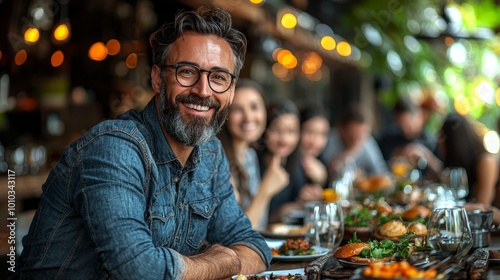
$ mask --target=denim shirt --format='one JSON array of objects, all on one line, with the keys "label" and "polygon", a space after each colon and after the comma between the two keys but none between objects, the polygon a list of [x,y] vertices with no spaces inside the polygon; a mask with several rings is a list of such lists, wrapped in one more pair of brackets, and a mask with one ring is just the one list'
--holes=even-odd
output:
[{"label": "denim shirt", "polygon": [[207,245],[217,243],[225,246],[243,245],[255,250],[269,267],[271,253],[262,236],[251,229],[251,224],[236,202],[231,184],[228,164],[221,145],[217,138],[195,148],[184,168],[171,149],[162,132],[153,98],[142,112],[129,111],[116,120],[105,121],[97,125],[67,148],[44,184],[40,203],[28,234],[23,239],[24,249],[18,262],[17,272],[21,271],[21,279],[181,279],[185,272],[185,264],[181,255],[193,255],[201,252]]}]

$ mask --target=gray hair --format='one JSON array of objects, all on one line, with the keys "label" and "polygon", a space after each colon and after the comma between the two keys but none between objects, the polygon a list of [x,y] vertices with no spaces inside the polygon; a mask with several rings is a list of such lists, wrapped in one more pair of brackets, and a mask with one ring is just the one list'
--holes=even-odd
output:
[{"label": "gray hair", "polygon": [[153,63],[160,66],[163,65],[166,59],[169,55],[172,43],[185,32],[192,31],[199,34],[214,35],[224,39],[231,45],[235,59],[235,63],[234,75],[238,77],[244,62],[247,45],[246,37],[239,31],[232,27],[232,20],[230,14],[224,10],[219,8],[211,9],[205,7],[201,7],[194,11],[184,11],[176,15],[174,22],[166,23],[150,36],[149,41],[152,49]]}]

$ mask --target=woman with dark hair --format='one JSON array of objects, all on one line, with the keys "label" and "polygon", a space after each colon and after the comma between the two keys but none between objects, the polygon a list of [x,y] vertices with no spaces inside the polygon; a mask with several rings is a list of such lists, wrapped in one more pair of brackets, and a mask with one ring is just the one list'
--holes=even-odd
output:
[{"label": "woman with dark hair", "polygon": [[483,141],[471,122],[465,117],[455,113],[448,115],[443,124],[438,136],[438,145],[440,153],[443,157],[443,167],[463,167],[466,171],[470,190],[466,200],[470,202],[476,202],[490,206],[495,196],[495,186],[498,176],[498,165],[496,156],[486,151],[483,145]]},{"label": "woman with dark hair", "polygon": [[298,200],[302,187],[308,182],[301,164],[301,157],[298,147],[300,136],[300,117],[299,112],[295,104],[289,100],[275,103],[268,107],[267,114],[267,125],[266,130],[261,140],[263,147],[258,153],[260,166],[262,174],[271,167],[277,158],[290,176],[290,183],[272,198],[269,208],[269,223],[280,222],[292,209],[302,209],[302,204]]},{"label": "woman with dark hair", "polygon": [[318,158],[325,148],[328,141],[328,137],[330,129],[330,123],[324,112],[320,106],[308,105],[302,108],[300,112],[300,143],[299,145],[302,157],[301,162],[303,168],[306,176],[308,184],[302,188],[300,199],[307,201],[308,200],[317,200],[322,199],[323,193],[323,189],[326,185],[328,177],[327,167]]},{"label": "woman with dark hair", "polygon": [[486,151],[483,145],[483,140],[469,119],[456,113],[450,113],[445,119],[438,134],[438,145],[439,153],[442,157],[442,162],[433,154],[427,149],[412,147],[412,154],[406,154],[413,158],[425,158],[429,164],[428,165],[429,170],[438,178],[442,170],[447,167],[459,167],[464,168],[467,174],[469,186],[469,193],[466,198],[466,202],[473,202],[488,206],[492,205],[495,195],[495,186],[498,176],[498,164],[496,156]]},{"label": "woman with dark hair", "polygon": [[265,228],[267,224],[269,202],[273,196],[288,184],[288,175],[277,159],[270,166],[263,175],[261,180],[259,164],[256,152],[251,146],[262,136],[266,126],[266,110],[263,91],[262,87],[254,81],[247,79],[241,79],[236,83],[234,100],[230,107],[227,120],[218,136],[222,143],[230,166],[231,180],[238,203],[250,219],[253,228]]}]

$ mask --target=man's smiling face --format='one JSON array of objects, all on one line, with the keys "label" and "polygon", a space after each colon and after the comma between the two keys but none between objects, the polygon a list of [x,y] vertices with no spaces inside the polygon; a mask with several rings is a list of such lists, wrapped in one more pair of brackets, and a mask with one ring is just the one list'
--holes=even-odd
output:
[{"label": "man's smiling face", "polygon": [[[208,73],[202,72],[198,81],[193,86],[187,87],[182,86],[177,82],[174,68],[165,68],[160,72],[156,66],[153,72],[153,80],[155,91],[160,92],[159,101],[161,122],[167,133],[175,139],[189,146],[195,146],[206,142],[219,131],[226,118],[234,93],[234,82],[226,92],[216,94],[208,85]],[[172,44],[166,65],[173,65],[181,63],[194,65],[205,70],[222,69],[234,73],[234,55],[229,43],[223,39],[212,35],[202,35],[191,32],[187,32]]]}]

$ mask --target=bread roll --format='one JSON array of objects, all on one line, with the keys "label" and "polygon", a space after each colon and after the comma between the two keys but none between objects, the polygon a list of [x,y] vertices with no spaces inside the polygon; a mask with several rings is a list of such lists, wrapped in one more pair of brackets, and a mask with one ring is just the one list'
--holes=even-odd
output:
[{"label": "bread roll", "polygon": [[419,205],[417,205],[405,211],[401,216],[404,220],[411,221],[415,220],[420,217],[421,218],[425,218],[431,215],[431,210],[426,207]]},{"label": "bread roll", "polygon": [[380,235],[387,237],[399,237],[404,235],[408,232],[406,226],[400,221],[394,220],[386,223],[381,226],[380,227],[378,231]]},{"label": "bread roll", "polygon": [[363,249],[368,248],[369,250],[370,246],[368,243],[361,242],[359,243],[353,243],[347,244],[339,248],[339,249],[335,251],[334,256],[337,258],[344,259],[359,255]]},{"label": "bread roll", "polygon": [[409,232],[413,232],[417,235],[419,236],[423,236],[427,235],[427,226],[424,225],[424,224],[417,222],[418,223],[414,223],[408,226],[408,230]]}]

